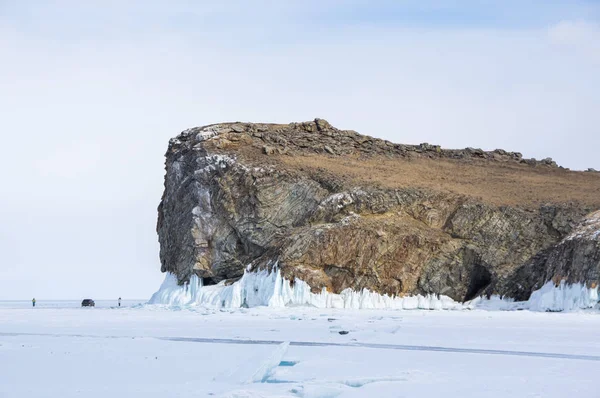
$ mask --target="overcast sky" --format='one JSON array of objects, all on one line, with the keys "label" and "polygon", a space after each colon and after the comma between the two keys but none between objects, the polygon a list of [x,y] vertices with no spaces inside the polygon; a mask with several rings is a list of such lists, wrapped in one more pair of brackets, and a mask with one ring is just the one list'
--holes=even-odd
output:
[{"label": "overcast sky", "polygon": [[520,151],[527,157],[552,157],[563,166],[575,169],[600,168],[600,6],[598,1],[555,0],[441,1],[430,0],[166,1],[0,1],[0,176],[0,299],[148,298],[162,282],[155,229],[157,204],[161,198],[167,140],[189,127],[224,121],[287,122],[325,118],[336,126],[403,143],[427,142],[452,148],[475,147]]}]

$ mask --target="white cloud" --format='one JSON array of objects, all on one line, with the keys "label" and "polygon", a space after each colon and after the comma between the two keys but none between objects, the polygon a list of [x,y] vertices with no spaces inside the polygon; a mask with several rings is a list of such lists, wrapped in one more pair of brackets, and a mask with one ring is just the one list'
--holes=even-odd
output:
[{"label": "white cloud", "polygon": [[549,28],[550,37],[558,42],[572,44],[576,44],[587,43],[596,39],[600,32],[600,25],[582,20],[572,21],[568,20],[564,20]]},{"label": "white cloud", "polygon": [[549,28],[549,36],[553,43],[557,44],[576,51],[582,55],[587,57],[594,62],[600,62],[600,24],[582,20],[564,20]]}]

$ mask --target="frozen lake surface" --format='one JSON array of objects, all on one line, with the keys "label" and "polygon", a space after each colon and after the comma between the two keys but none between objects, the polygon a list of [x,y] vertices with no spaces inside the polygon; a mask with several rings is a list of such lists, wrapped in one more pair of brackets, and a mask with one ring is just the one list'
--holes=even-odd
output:
[{"label": "frozen lake surface", "polygon": [[[35,309],[57,309],[80,308],[82,300],[37,300]],[[32,302],[29,300],[24,300],[4,301],[0,300],[0,309],[21,309],[32,308]],[[117,307],[118,303],[117,299],[112,300],[94,300],[96,308],[104,308]],[[144,304],[147,300],[122,300],[121,306],[126,307],[132,307],[138,305]]]},{"label": "frozen lake surface", "polygon": [[156,306],[144,306],[135,301],[124,301],[125,307],[117,308],[114,301],[96,301],[97,308],[79,308],[80,301],[41,302],[32,310],[30,302],[0,302],[0,397],[161,397],[441,397],[562,397],[569,395],[598,396],[597,370],[600,365],[599,312],[541,313],[525,311],[445,311],[341,310],[300,307],[221,310],[199,308],[174,310]]}]

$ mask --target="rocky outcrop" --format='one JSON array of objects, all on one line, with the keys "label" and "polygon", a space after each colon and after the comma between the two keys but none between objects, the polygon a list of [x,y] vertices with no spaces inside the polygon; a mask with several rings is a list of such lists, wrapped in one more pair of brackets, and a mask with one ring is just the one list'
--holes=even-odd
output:
[{"label": "rocky outcrop", "polygon": [[584,283],[590,288],[596,288],[600,279],[600,210],[586,216],[575,229],[559,243],[541,252],[517,270],[507,284],[506,290],[509,295],[517,299],[527,299],[531,291],[539,289],[548,281],[553,281],[557,288],[562,282],[567,284]]},{"label": "rocky outcrop", "polygon": [[[479,149],[447,150],[431,144],[403,145],[337,129],[319,118],[312,122],[285,125],[236,123],[218,124],[187,130],[171,140],[166,156],[165,191],[159,209],[158,230],[162,271],[174,273],[181,284],[196,274],[207,284],[236,281],[247,270],[271,269],[275,265],[288,280],[302,279],[316,292],[324,288],[336,294],[347,288],[397,295],[437,293],[464,301],[481,294],[501,294],[525,299],[535,287],[556,275],[568,276],[573,281],[597,280],[598,264],[597,241],[574,235],[573,229],[587,213],[600,208],[600,177],[595,173],[575,173],[560,168],[551,160],[524,160],[519,153],[500,150],[488,152]],[[467,176],[472,170],[478,178],[454,184],[455,169]],[[488,193],[490,182],[498,181],[498,191]],[[574,185],[560,193],[562,179]],[[410,169],[414,179],[403,179]],[[378,172],[379,165],[388,165],[384,172]]]}]

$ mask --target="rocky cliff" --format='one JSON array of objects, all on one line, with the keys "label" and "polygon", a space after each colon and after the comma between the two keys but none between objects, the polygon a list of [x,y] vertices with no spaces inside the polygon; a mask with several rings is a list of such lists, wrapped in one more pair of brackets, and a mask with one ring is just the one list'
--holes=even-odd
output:
[{"label": "rocky cliff", "polygon": [[482,294],[500,294],[524,300],[547,280],[565,278],[570,282],[596,283],[600,270],[597,213],[584,217],[600,207],[600,173],[571,171],[558,166],[552,159],[523,159],[520,153],[497,150],[488,152],[478,149],[447,150],[430,144],[402,145],[335,128],[323,120],[283,125],[275,124],[225,123],[189,129],[170,141],[166,157],[165,191],[159,207],[158,230],[162,271],[174,273],[181,284],[196,274],[207,284],[239,280],[245,270],[271,269],[276,266],[287,280],[305,280],[315,292],[324,288],[331,292],[366,289],[391,295],[444,294],[460,302]]}]

